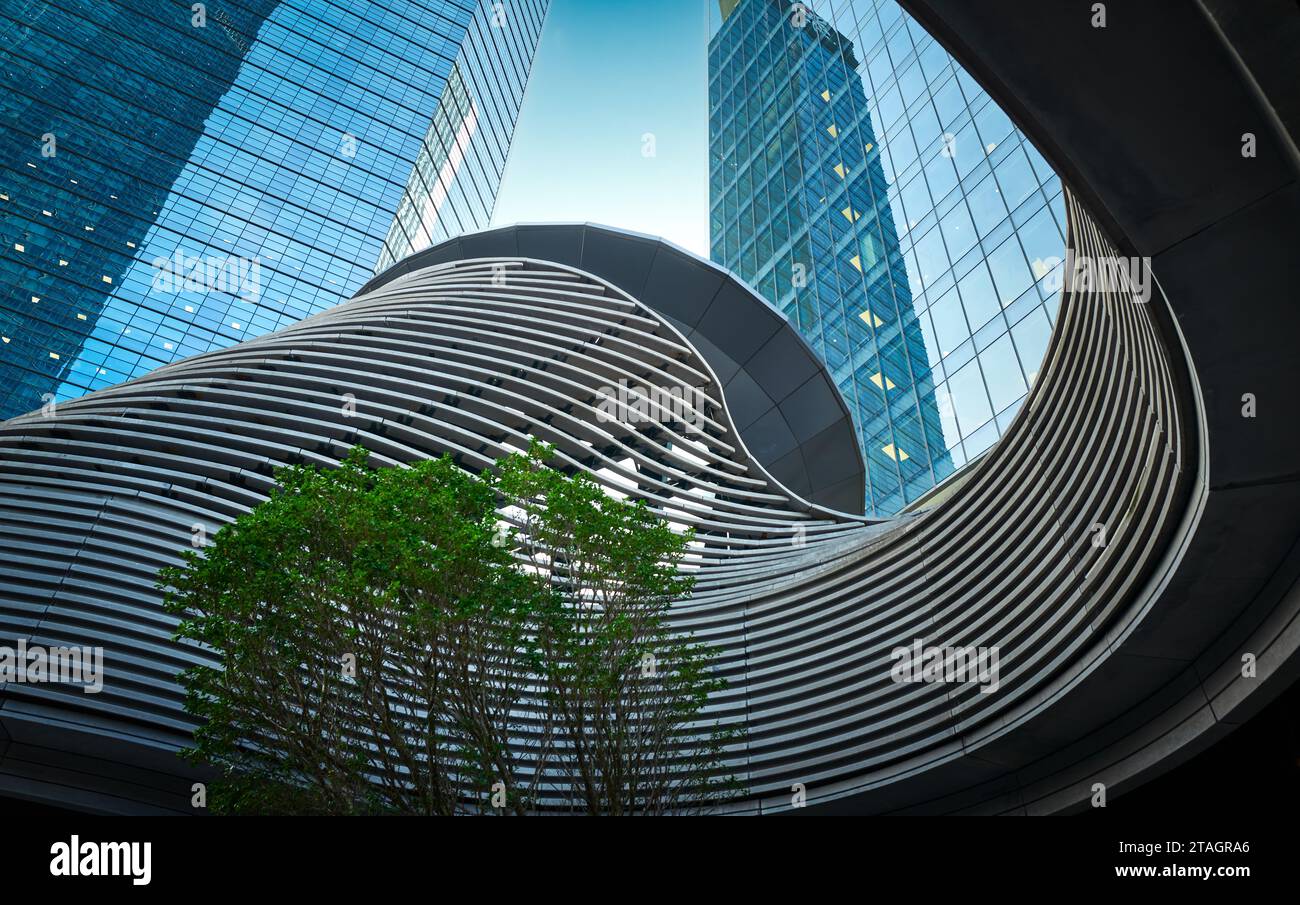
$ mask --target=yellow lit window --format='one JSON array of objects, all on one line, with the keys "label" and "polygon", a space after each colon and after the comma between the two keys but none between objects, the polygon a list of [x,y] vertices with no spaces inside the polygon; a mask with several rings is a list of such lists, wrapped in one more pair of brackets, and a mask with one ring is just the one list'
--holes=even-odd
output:
[{"label": "yellow lit window", "polygon": [[833,169],[841,179],[845,179],[845,169],[843,163],[838,163]]},{"label": "yellow lit window", "polygon": [[894,389],[896,385],[888,377],[884,377],[883,372],[878,372],[869,378],[877,387],[884,389]]},{"label": "yellow lit window", "polygon": [[896,447],[892,444],[887,444],[881,448],[887,455],[899,462],[904,461],[910,458],[906,452]]},{"label": "yellow lit window", "polygon": [[836,124],[831,124],[827,130],[832,137],[838,137],[838,130]]},{"label": "yellow lit window", "polygon": [[822,91],[821,96],[823,100],[829,102],[830,98],[830,93],[829,89]]},{"label": "yellow lit window", "polygon": [[885,322],[869,310],[865,310],[858,315],[863,321],[878,327],[882,326]]}]

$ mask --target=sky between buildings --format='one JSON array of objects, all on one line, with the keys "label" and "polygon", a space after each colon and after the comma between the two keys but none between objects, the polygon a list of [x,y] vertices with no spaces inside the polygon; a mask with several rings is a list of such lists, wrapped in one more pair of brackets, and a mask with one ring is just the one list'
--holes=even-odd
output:
[{"label": "sky between buildings", "polygon": [[656,0],[652,4],[623,0],[552,0],[493,215],[493,225],[543,221],[595,222],[664,237],[702,256],[708,257],[707,58],[708,6],[703,0]]}]

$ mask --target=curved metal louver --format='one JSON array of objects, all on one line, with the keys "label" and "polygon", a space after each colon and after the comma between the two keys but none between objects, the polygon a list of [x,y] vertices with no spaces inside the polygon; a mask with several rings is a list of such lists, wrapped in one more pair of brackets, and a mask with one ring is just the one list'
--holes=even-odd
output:
[{"label": "curved metal louver", "polygon": [[[339,307],[269,336],[169,365],[143,378],[0,425],[0,531],[8,554],[0,568],[0,633],[42,644],[87,644],[105,647],[105,691],[93,696],[57,686],[13,685],[0,691],[2,781],[24,781],[47,799],[99,810],[187,809],[190,778],[173,755],[191,728],[174,675],[204,653],[169,642],[174,622],[161,612],[152,579],[201,526],[209,533],[266,497],[275,466],[297,461],[334,463],[356,442],[392,466],[449,451],[465,468],[478,469],[536,436],[553,444],[564,467],[586,470],[614,491],[644,498],[673,522],[696,529],[697,594],[674,611],[678,626],[724,648],[720,666],[731,683],[708,714],[748,731],[729,764],[749,789],[729,810],[788,808],[791,786],[802,782],[812,804],[854,796],[855,808],[904,809],[987,782],[1015,766],[1007,750],[1060,693],[1107,655],[1109,641],[1136,621],[1159,579],[1187,497],[1189,418],[1176,386],[1185,364],[1151,310],[1124,292],[1067,292],[1038,384],[1000,443],[934,508],[881,523],[822,508],[781,485],[749,451],[710,363],[667,318],[613,285],[576,268],[533,258],[456,260],[405,273]],[[894,682],[891,652],[918,639],[929,645],[972,645],[1000,650],[999,687]],[[603,421],[597,406],[622,381],[631,386],[688,386],[701,391],[690,417],[633,423]],[[1073,247],[1097,258],[1114,252],[1073,201],[1069,211]]]}]

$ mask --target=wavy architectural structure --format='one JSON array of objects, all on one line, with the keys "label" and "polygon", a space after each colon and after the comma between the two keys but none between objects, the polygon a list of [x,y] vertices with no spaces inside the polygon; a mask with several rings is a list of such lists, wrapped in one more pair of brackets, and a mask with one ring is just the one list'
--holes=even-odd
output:
[{"label": "wavy architectural structure", "polygon": [[[0,530],[11,553],[0,571],[5,632],[44,646],[91,645],[105,648],[104,689],[94,696],[67,685],[11,685],[3,691],[4,781],[9,791],[106,811],[186,807],[192,778],[173,757],[191,728],[174,675],[204,653],[168,641],[174,622],[161,612],[153,576],[182,549],[265,498],[277,466],[295,462],[335,463],[356,442],[394,466],[447,452],[469,470],[481,468],[536,436],[554,445],[559,466],[589,472],[613,491],[644,499],[672,522],[697,531],[686,566],[698,574],[697,593],[674,612],[679,627],[721,647],[728,685],[708,716],[747,728],[728,765],[749,790],[734,810],[779,809],[801,783],[814,803],[877,787],[903,797],[937,789],[1046,706],[1045,693],[1090,670],[1155,592],[1186,492],[1185,427],[1171,370],[1179,366],[1147,306],[1114,292],[1067,294],[1041,381],[1005,440],[963,479],[941,506],[877,524],[807,498],[860,499],[861,464],[844,408],[805,345],[766,303],[729,275],[666,243],[594,226],[511,227],[453,243],[492,245],[492,254],[439,262],[416,258],[343,305],[271,335],[164,367],[146,377],[0,425]],[[998,686],[895,681],[893,650],[916,643],[998,649]],[[1072,204],[1072,234],[1084,250],[1101,256],[1104,240]],[[585,269],[535,256],[527,245],[578,247]],[[606,277],[640,256],[646,264],[619,277],[640,287],[631,294]],[[730,409],[729,388],[752,386],[743,418]],[[773,414],[790,433],[785,445],[771,442]],[[800,484],[807,497],[773,477],[774,469]],[[742,350],[735,337],[764,324]]]},{"label": "wavy architectural structure", "polygon": [[[1086,809],[1099,783],[1118,795],[1223,737],[1300,675],[1300,360],[1294,353],[1300,310],[1290,302],[1300,281],[1300,151],[1289,39],[1300,36],[1300,16],[1283,1],[1133,6],[1109,29],[1064,4],[901,0],[1029,135],[1069,186],[1070,248],[1094,260],[1146,257],[1159,282],[1151,298],[1129,286],[1067,283],[1044,366],[1019,416],[990,453],[908,515],[874,524],[852,510],[862,495],[861,460],[845,410],[814,358],[767,305],[730,275],[663,242],[591,226],[523,226],[462,237],[399,262],[349,303],[268,337],[177,363],[138,380],[0,426],[0,638],[105,647],[106,684],[98,696],[57,684],[0,687],[0,793],[102,812],[188,812],[192,775],[174,756],[191,729],[173,676],[202,653],[171,643],[152,578],[201,529],[209,532],[266,496],[275,464],[332,461],[358,441],[392,464],[449,451],[471,469],[537,435],[554,443],[561,460],[697,529],[697,595],[674,610],[678,626],[722,647],[728,686],[707,715],[748,730],[726,764],[747,786],[729,811],[783,813],[803,793],[810,813],[1059,813]],[[998,650],[997,682],[896,682],[894,652],[923,645]],[[691,387],[690,402],[650,421],[602,421],[599,404],[637,388]]]}]

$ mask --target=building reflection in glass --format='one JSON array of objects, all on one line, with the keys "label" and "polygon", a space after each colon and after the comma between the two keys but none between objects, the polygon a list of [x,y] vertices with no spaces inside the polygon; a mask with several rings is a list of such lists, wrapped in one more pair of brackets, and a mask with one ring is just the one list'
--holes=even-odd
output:
[{"label": "building reflection in glass", "polygon": [[[465,62],[482,5],[436,0],[330,0],[320,3],[218,0],[196,7],[187,0],[113,0],[61,4],[8,0],[0,5],[0,359],[0,418],[134,377],[175,359],[266,333],[345,300],[371,276],[453,71]],[[547,7],[545,0],[512,4],[484,40],[506,43],[512,56],[499,62],[504,91],[521,93]],[[487,104],[475,139],[504,154],[518,109]],[[467,167],[450,188],[491,199],[500,179]],[[491,200],[458,219],[455,229],[486,226]]]},{"label": "building reflection in glass", "polygon": [[1050,168],[973,81],[893,0],[869,0],[808,6],[768,0],[720,0],[709,47],[712,257],[750,282],[788,317],[825,361],[854,413],[868,470],[867,512],[893,514],[989,447],[1014,416],[1042,360],[1057,300],[1051,286],[1064,249],[1061,188]]}]

